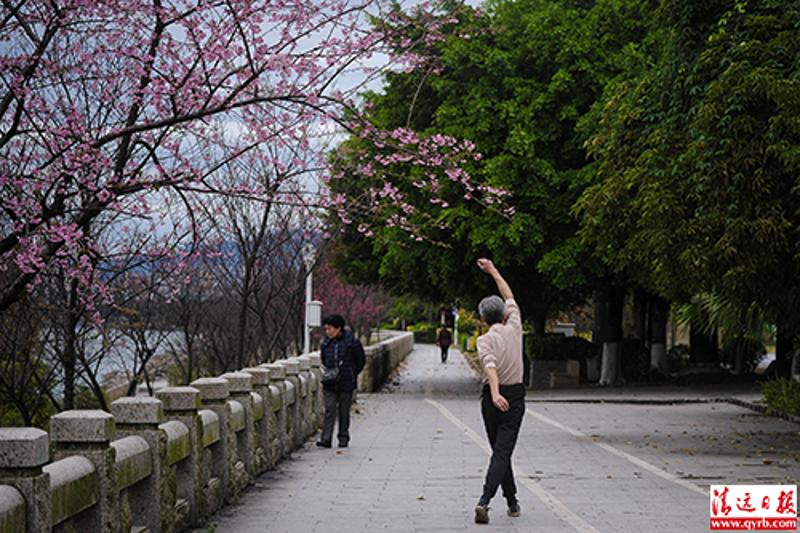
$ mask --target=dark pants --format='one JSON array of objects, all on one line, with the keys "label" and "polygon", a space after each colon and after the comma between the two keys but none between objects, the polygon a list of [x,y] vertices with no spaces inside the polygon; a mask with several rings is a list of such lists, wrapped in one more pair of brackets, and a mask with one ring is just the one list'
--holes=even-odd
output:
[{"label": "dark pants", "polygon": [[446,362],[448,355],[448,351],[449,345],[445,345],[441,346],[441,358],[442,362]]},{"label": "dark pants", "polygon": [[493,404],[488,384],[484,386],[481,399],[482,415],[486,431],[492,450],[492,454],[480,502],[486,506],[495,495],[499,486],[503,487],[503,494],[509,504],[517,503],[516,494],[517,490],[512,469],[511,459],[521,425],[525,410],[525,388],[523,384],[500,386],[500,394],[505,397],[509,404],[509,410],[505,412],[500,411]]},{"label": "dark pants", "polygon": [[325,390],[324,391],[325,412],[321,437],[321,441],[331,443],[335,421],[338,412],[338,438],[339,444],[348,444],[350,439],[349,431],[350,419],[350,412],[353,395],[353,391],[342,392],[333,390]]}]

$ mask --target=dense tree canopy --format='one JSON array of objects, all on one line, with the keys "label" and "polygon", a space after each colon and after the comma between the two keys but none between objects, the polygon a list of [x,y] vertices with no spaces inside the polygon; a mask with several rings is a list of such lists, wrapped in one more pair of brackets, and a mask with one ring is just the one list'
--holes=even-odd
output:
[{"label": "dense tree canopy", "polygon": [[759,1],[719,1],[701,3],[673,0],[662,3],[654,36],[659,45],[654,55],[633,55],[629,71],[609,85],[589,127],[593,133],[589,146],[598,163],[598,183],[585,192],[579,204],[586,239],[596,244],[597,253],[614,269],[633,271],[651,288],[681,302],[706,293],[746,311],[758,306],[773,322],[797,324],[798,251],[798,142],[800,138],[800,70],[800,6],[797,2]]},{"label": "dense tree canopy", "polygon": [[[424,240],[410,239],[404,229],[377,227],[368,242],[350,228],[340,255],[340,265],[354,275],[376,274],[396,290],[432,297],[464,297],[472,300],[488,288],[474,272],[473,261],[478,254],[490,254],[505,270],[527,315],[541,328],[547,312],[583,297],[586,269],[579,261],[581,243],[574,237],[578,226],[571,213],[572,205],[593,178],[577,123],[591,108],[608,81],[619,74],[627,58],[626,50],[644,38],[649,1],[613,1],[593,2],[525,0],[488,2],[484,14],[454,2],[451,8],[457,20],[446,39],[429,48],[429,61],[413,72],[389,74],[383,93],[367,95],[372,119],[381,128],[405,126],[429,136],[437,132],[472,141],[483,158],[468,168],[484,186],[509,193],[502,197],[504,209],[471,200],[471,195],[445,182],[441,186],[453,189],[444,203],[431,204],[414,232]],[[396,186],[413,189],[413,173],[396,166],[386,171],[394,174]],[[353,195],[370,180],[352,180],[333,184]],[[360,142],[352,140],[337,154],[345,166],[353,161],[351,153]],[[361,221],[355,213],[354,227]]]}]

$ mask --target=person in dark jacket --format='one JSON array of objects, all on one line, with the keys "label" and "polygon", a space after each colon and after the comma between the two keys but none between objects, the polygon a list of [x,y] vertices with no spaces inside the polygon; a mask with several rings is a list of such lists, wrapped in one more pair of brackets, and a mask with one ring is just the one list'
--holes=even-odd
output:
[{"label": "person in dark jacket", "polygon": [[316,445],[327,449],[332,446],[332,438],[335,420],[338,413],[338,441],[339,447],[347,447],[350,440],[349,430],[351,406],[356,385],[356,378],[365,365],[365,353],[361,343],[350,330],[345,328],[345,322],[342,316],[333,314],[322,319],[326,337],[321,346],[321,356],[323,365],[328,369],[338,368],[338,379],[333,382],[323,384],[325,407],[325,412],[321,436]]},{"label": "person in dark jacket", "polygon": [[448,355],[448,349],[452,342],[452,336],[448,328],[443,326],[438,330],[437,335],[437,343],[441,349],[441,358],[442,364],[446,362]]}]

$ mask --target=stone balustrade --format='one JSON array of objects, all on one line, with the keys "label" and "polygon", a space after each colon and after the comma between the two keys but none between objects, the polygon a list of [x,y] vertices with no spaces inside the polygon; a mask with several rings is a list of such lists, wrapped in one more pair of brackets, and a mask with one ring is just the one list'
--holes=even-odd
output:
[{"label": "stone balustrade", "polygon": [[390,332],[381,332],[381,336],[387,339],[365,347],[366,362],[365,367],[358,377],[358,390],[362,392],[374,392],[383,385],[391,373],[405,358],[413,349],[414,340],[413,333],[388,331]]},{"label": "stone balustrade", "polygon": [[[258,476],[302,444],[319,429],[324,410],[320,354],[314,353],[211,378],[200,378],[187,387],[169,387],[159,390],[154,397],[125,397],[111,403],[111,413],[98,410],[70,410],[51,417],[49,432],[34,428],[0,428],[0,533],[79,532],[116,533],[177,532],[199,527],[224,504],[236,501],[240,492]],[[394,334],[386,341],[366,348],[367,364],[359,382],[360,391],[374,391],[413,348],[412,334]]]}]

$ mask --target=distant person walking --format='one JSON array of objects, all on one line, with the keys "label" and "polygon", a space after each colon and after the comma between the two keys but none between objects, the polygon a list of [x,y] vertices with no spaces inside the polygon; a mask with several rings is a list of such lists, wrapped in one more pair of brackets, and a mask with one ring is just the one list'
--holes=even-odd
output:
[{"label": "distant person walking", "polygon": [[323,381],[325,412],[321,436],[316,446],[331,449],[334,424],[338,413],[338,447],[348,447],[350,439],[349,429],[350,421],[350,413],[354,390],[356,389],[356,377],[365,366],[365,353],[361,343],[351,330],[345,328],[345,322],[342,316],[334,314],[323,318],[323,324],[326,336],[321,346],[321,357],[324,368]]},{"label": "distant person walking", "polygon": [[448,328],[443,326],[444,327],[440,327],[437,333],[437,343],[441,350],[441,359],[442,363],[445,363],[447,359],[449,346],[452,344],[452,336]]},{"label": "distant person walking", "polygon": [[488,332],[477,338],[477,347],[484,373],[481,406],[482,416],[492,453],[481,496],[475,510],[475,523],[485,524],[489,522],[489,504],[501,485],[507,504],[508,516],[520,516],[520,506],[516,496],[517,491],[511,464],[511,460],[525,410],[524,400],[525,392],[523,379],[522,338],[522,323],[520,310],[508,285],[490,260],[482,258],[477,261],[479,268],[493,278],[503,299],[495,295],[484,298],[478,308],[481,320],[489,326]]}]

